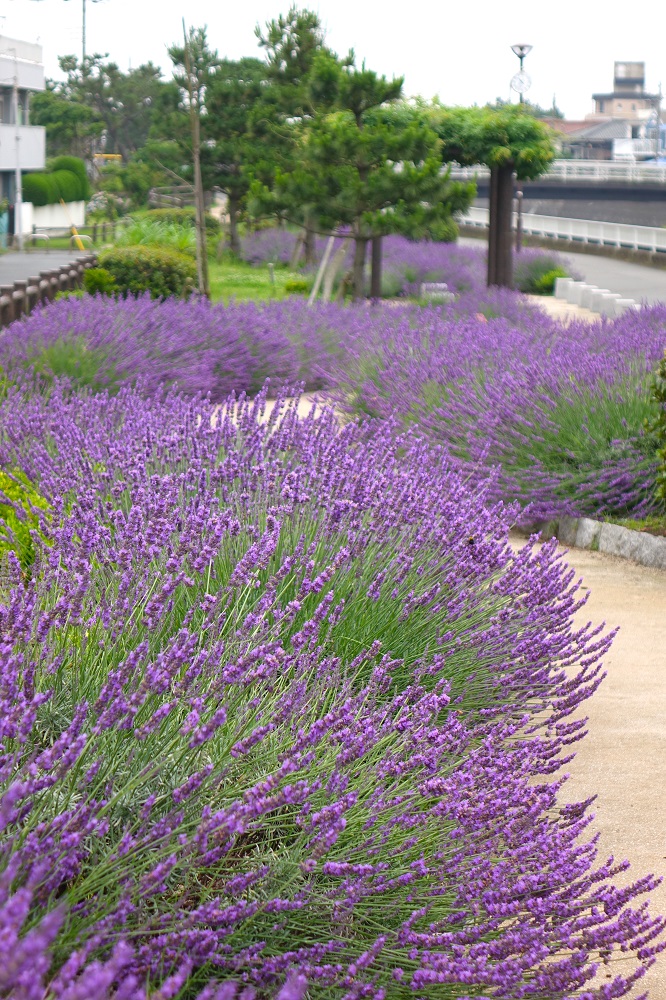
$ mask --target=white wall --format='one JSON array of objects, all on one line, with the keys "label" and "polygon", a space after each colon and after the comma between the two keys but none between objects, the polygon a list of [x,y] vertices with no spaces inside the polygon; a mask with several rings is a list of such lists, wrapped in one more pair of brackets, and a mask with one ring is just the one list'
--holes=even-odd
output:
[{"label": "white wall", "polygon": [[29,201],[22,204],[22,229],[24,234],[31,234],[34,226],[37,231],[44,230],[60,229],[68,232],[72,225],[79,227],[85,224],[85,201],[67,203],[65,208],[59,204],[55,204],[43,206],[33,206]]}]

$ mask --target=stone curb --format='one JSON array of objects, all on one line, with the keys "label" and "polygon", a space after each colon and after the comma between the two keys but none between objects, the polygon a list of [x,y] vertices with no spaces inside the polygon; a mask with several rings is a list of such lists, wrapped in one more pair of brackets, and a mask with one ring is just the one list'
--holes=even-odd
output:
[{"label": "stone curb", "polygon": [[556,537],[564,546],[593,550],[632,560],[643,566],[666,570],[666,538],[607,522],[602,522],[587,518],[563,517],[556,521],[539,521],[517,526],[515,530],[524,535],[540,534],[545,538]]}]

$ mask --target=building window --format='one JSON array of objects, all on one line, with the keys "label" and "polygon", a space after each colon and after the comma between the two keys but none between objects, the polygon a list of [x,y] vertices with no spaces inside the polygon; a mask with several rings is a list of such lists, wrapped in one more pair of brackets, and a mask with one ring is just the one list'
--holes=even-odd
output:
[{"label": "building window", "polygon": [[634,103],[633,102],[631,107],[632,111],[636,111],[636,104]]},{"label": "building window", "polygon": [[617,109],[620,110],[622,109],[622,104],[623,103],[619,102],[617,104]]},{"label": "building window", "polygon": [[602,100],[603,101],[599,101],[599,110],[602,114],[604,112],[605,102]]}]

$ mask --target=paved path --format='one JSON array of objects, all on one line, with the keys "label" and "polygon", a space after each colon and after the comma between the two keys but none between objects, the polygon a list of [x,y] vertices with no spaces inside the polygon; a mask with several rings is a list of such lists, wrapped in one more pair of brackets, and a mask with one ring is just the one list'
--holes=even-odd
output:
[{"label": "paved path", "polygon": [[50,251],[36,250],[27,252],[11,252],[4,254],[0,254],[0,285],[7,285],[12,284],[17,280],[25,280],[39,275],[40,271],[57,268],[74,260],[83,254],[79,251],[54,250]]},{"label": "paved path", "polygon": [[666,269],[633,263],[600,256],[567,252],[564,256],[570,261],[572,269],[585,281],[641,302],[645,301],[649,303],[666,302]]},{"label": "paved path", "polygon": [[[585,704],[583,714],[589,716],[588,735],[577,747],[576,758],[565,769],[572,775],[563,790],[563,801],[576,802],[595,794],[593,831],[600,833],[599,860],[613,854],[617,861],[629,859],[632,869],[615,880],[626,884],[648,873],[666,877],[666,572],[650,569],[602,553],[573,549],[565,556],[589,590],[589,600],[578,617],[581,624],[590,621],[621,628],[605,661],[607,677],[593,697]],[[649,990],[650,1000],[666,1000],[666,953],[662,953],[633,996]],[[662,883],[652,896],[652,912],[666,914],[666,884]],[[513,543],[518,546],[524,543],[516,536]]]},{"label": "paved path", "polygon": [[[570,261],[572,268],[581,279],[587,282],[634,299],[638,302],[646,301],[650,303],[666,302],[666,270],[642,264],[633,263],[602,256],[559,251]],[[486,236],[482,238],[461,237],[458,242],[462,245],[477,246],[486,241]]]}]

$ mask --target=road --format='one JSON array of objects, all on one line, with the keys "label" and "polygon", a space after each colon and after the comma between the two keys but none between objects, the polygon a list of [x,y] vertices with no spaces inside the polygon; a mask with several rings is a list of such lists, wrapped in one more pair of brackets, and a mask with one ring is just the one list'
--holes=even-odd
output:
[{"label": "road", "polygon": [[40,271],[58,268],[83,255],[78,251],[54,250],[50,251],[37,250],[28,252],[10,252],[0,255],[0,285],[13,285],[16,280],[25,280],[39,275]]}]

